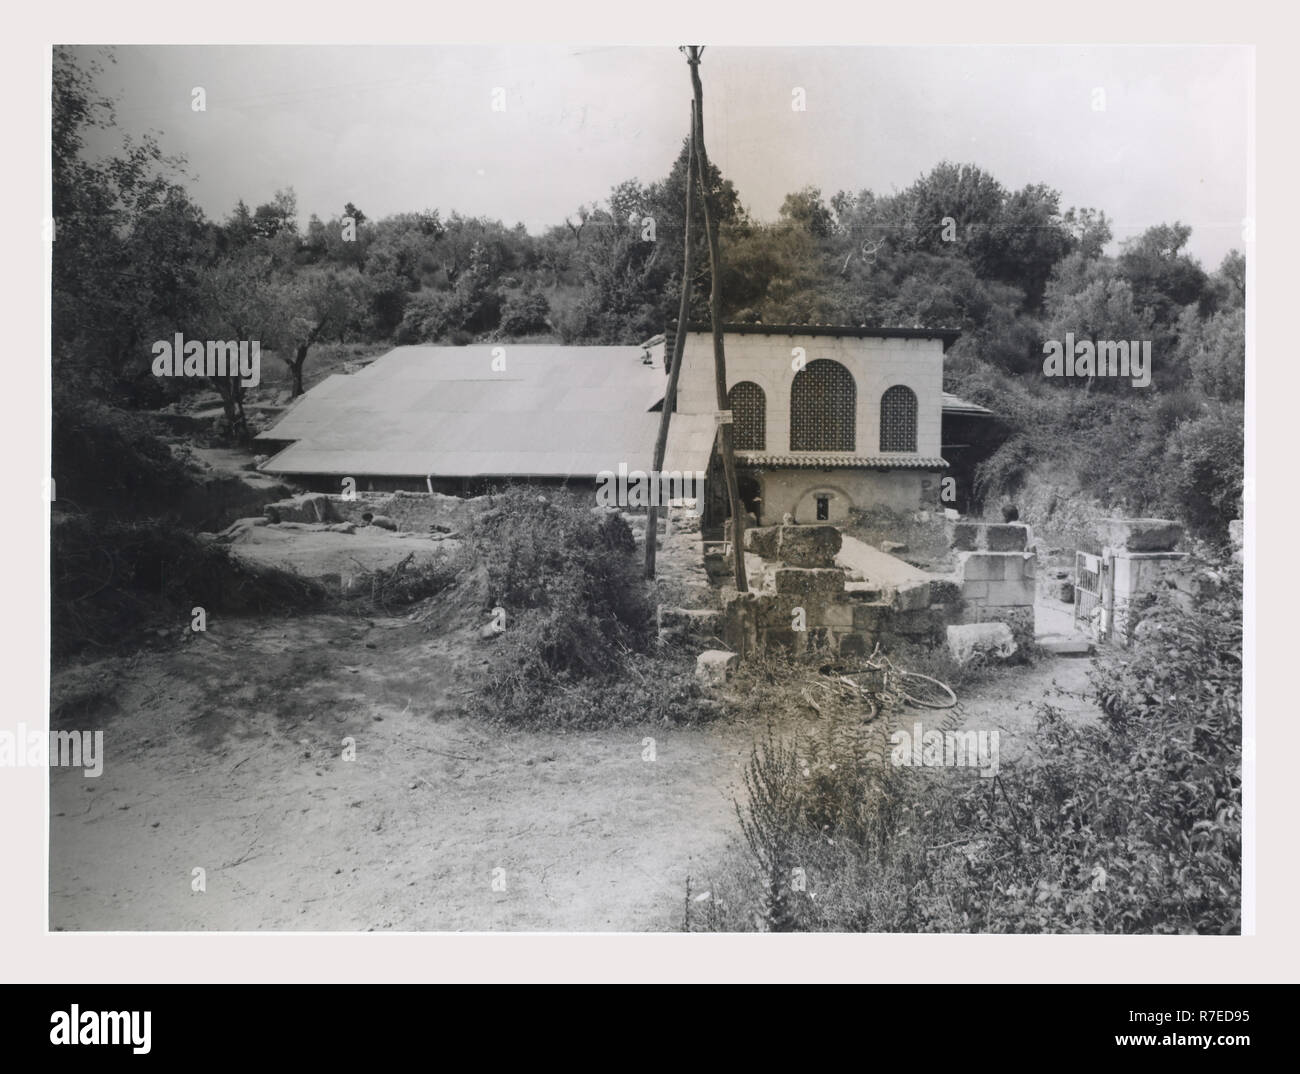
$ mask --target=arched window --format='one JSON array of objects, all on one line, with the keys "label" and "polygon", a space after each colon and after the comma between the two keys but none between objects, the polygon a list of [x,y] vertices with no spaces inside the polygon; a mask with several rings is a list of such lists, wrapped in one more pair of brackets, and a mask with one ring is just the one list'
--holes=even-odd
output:
[{"label": "arched window", "polygon": [[915,452],[917,448],[917,398],[914,392],[906,386],[897,385],[888,389],[881,398],[880,421],[880,451],[885,452]]},{"label": "arched window", "polygon": [[735,384],[728,393],[729,408],[733,413],[733,445],[736,450],[765,450],[765,395],[760,385],[746,381]]},{"label": "arched window", "polygon": [[856,387],[852,374],[840,363],[826,359],[818,359],[811,362],[794,376],[791,389],[791,422],[790,447],[792,451],[855,451]]}]

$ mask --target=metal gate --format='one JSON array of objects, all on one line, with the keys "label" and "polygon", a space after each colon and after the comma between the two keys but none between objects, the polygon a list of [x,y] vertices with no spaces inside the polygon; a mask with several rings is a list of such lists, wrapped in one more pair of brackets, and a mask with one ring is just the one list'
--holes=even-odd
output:
[{"label": "metal gate", "polygon": [[1111,601],[1107,599],[1110,577],[1110,563],[1102,557],[1076,551],[1076,562],[1074,584],[1074,626],[1087,630],[1098,640],[1104,640],[1109,630],[1109,610]]}]

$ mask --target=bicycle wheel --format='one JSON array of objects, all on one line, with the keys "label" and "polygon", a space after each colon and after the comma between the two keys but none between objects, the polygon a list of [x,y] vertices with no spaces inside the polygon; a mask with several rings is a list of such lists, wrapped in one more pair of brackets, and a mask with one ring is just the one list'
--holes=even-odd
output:
[{"label": "bicycle wheel", "polygon": [[898,674],[900,692],[905,700],[914,705],[927,708],[942,709],[950,708],[956,705],[958,699],[950,687],[938,680],[922,674],[901,670]]}]

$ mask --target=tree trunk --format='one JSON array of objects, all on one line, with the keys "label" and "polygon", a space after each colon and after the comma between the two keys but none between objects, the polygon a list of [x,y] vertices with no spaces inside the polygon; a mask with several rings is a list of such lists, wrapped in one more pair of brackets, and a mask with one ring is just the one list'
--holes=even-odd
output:
[{"label": "tree trunk", "polygon": [[[718,232],[719,226],[711,191],[708,187],[710,170],[704,142],[702,85],[698,69],[701,52],[700,46],[689,46],[688,59],[695,102],[694,115],[693,148],[703,201],[709,252],[711,284],[709,303],[713,343],[718,412],[728,411],[728,398],[724,343],[721,322],[721,268]],[[731,513],[734,574],[737,592],[748,592],[743,546],[744,526],[744,508],[739,496],[734,456],[732,423],[726,422],[720,425],[720,438]]]},{"label": "tree trunk", "polygon": [[301,343],[296,346],[294,360],[289,364],[292,376],[292,385],[291,394],[292,398],[296,398],[304,394],[303,381],[303,369],[307,357],[310,343]]},{"label": "tree trunk", "polygon": [[[658,433],[654,449],[653,470],[656,475],[661,472],[666,452],[666,445],[672,413],[675,408],[675,399],[683,353],[689,313],[689,302],[693,265],[691,222],[694,210],[694,175],[696,164],[693,148],[694,116],[694,100],[691,109],[692,148],[689,154],[686,193],[686,210],[684,238],[684,261],[678,317],[668,379]],[[649,509],[646,536],[645,563],[645,578],[655,578],[658,508],[652,505]],[[702,494],[702,490],[696,489],[697,494]]]}]

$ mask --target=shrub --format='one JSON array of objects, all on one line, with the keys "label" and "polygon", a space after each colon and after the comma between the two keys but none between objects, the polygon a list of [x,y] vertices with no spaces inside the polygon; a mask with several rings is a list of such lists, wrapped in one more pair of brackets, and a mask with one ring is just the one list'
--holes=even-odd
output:
[{"label": "shrub", "polygon": [[74,398],[66,392],[56,392],[53,401],[51,460],[58,504],[70,504],[85,510],[100,509],[119,517],[162,511],[179,498],[194,479],[184,460],[176,456],[159,437],[157,425],[144,415],[122,410],[95,400]]},{"label": "shrub", "polygon": [[642,578],[631,530],[618,514],[594,512],[589,498],[565,491],[543,494],[536,488],[513,486],[476,517],[466,534],[487,574],[491,605],[506,609],[508,627],[493,648],[484,704],[495,715],[514,721],[530,719],[547,710],[554,718],[565,706],[554,698],[590,680],[608,693],[623,690],[617,680],[633,675],[628,658],[648,651],[654,635],[654,609]]},{"label": "shrub", "polygon": [[[1066,932],[1234,934],[1240,932],[1241,862],[1241,576],[1226,571],[1196,600],[1170,592],[1152,604],[1131,650],[1098,659],[1093,682],[1106,719],[1099,725],[1076,727],[1051,705],[1040,707],[1038,731],[1025,756],[988,779],[965,770],[895,768],[888,760],[884,720],[865,728],[853,708],[819,702],[817,728],[786,743],[769,737],[750,755],[740,837],[711,888],[712,908],[694,927],[919,932]],[[739,674],[740,705],[787,715],[800,708],[798,679],[787,670]],[[806,891],[790,885],[790,869],[801,869]]]},{"label": "shrub", "polygon": [[1167,442],[1163,469],[1166,476],[1164,503],[1176,516],[1186,521],[1193,534],[1211,539],[1219,544],[1225,543],[1228,522],[1241,516],[1241,503],[1244,475],[1244,420],[1240,405],[1211,403],[1203,416],[1179,425]]},{"label": "shrub", "polygon": [[124,522],[85,515],[57,517],[51,533],[52,597],[52,650],[59,658],[91,646],[107,648],[131,644],[142,629],[162,621],[188,621],[191,607],[201,606],[209,612],[285,612],[326,605],[331,598],[323,585],[289,571],[240,561],[226,548],[204,542],[168,522],[155,520]]},{"label": "shrub", "polygon": [[501,335],[507,337],[518,337],[548,331],[550,308],[545,295],[537,291],[526,290],[506,298],[502,311],[499,329]]}]

